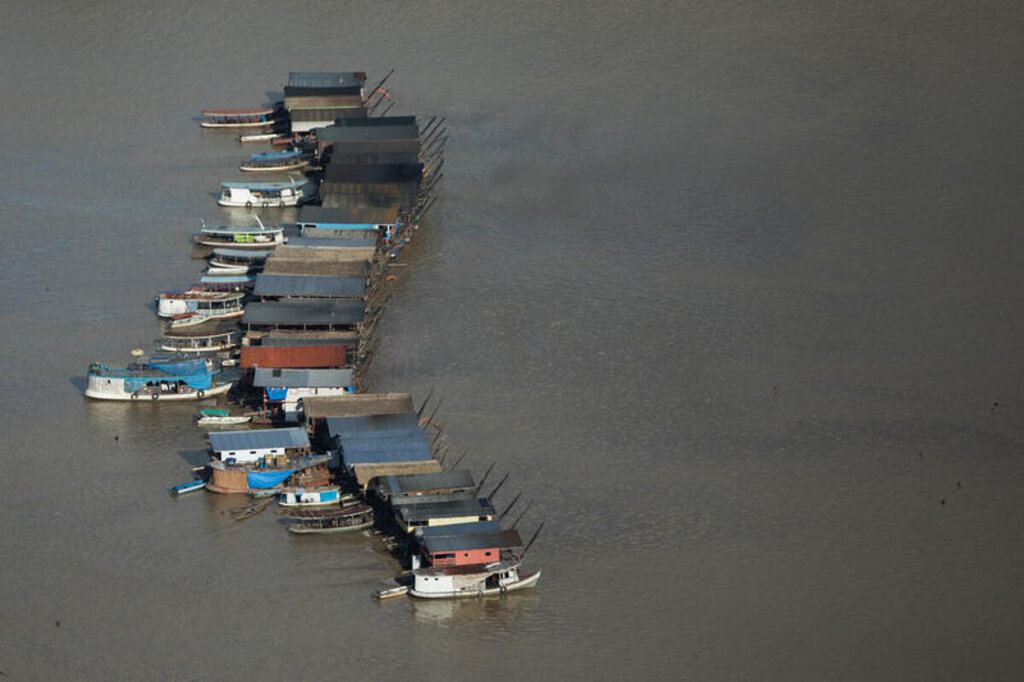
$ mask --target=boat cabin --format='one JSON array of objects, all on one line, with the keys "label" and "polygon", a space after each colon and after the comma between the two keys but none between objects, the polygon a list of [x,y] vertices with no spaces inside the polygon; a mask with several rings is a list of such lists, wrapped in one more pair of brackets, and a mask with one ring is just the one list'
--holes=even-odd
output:
[{"label": "boat cabin", "polygon": [[524,546],[518,531],[512,529],[472,535],[432,535],[420,538],[418,542],[418,554],[413,556],[412,568],[416,569],[423,565],[430,565],[438,567],[489,564],[502,558],[502,553]]},{"label": "boat cabin", "polygon": [[163,338],[160,343],[161,350],[186,353],[209,352],[231,349],[239,345],[241,333],[237,326],[232,323],[215,322],[202,324],[191,327],[177,328],[172,327],[165,330]]},{"label": "boat cabin", "polygon": [[413,497],[431,499],[439,495],[469,493],[476,490],[476,485],[470,470],[452,470],[435,474],[394,475],[379,477],[371,482],[370,489],[382,500],[395,500]]},{"label": "boat cabin", "polygon": [[157,313],[160,317],[169,318],[177,316],[193,314],[208,320],[218,320],[242,317],[244,294],[236,292],[232,293],[212,290],[199,287],[193,289],[162,292],[157,296]]},{"label": "boat cabin", "polygon": [[287,182],[247,183],[229,182],[221,183],[221,191],[218,205],[229,207],[279,207],[296,206],[309,200],[316,194],[316,188],[314,184],[303,180],[296,180]]},{"label": "boat cabin", "polygon": [[265,408],[279,410],[286,421],[297,421],[299,416],[298,411],[298,403],[302,398],[317,396],[342,396],[352,392],[353,373],[351,369],[295,369],[255,367],[253,371],[252,386],[263,390],[263,403]]},{"label": "boat cabin", "polygon": [[[267,250],[281,244],[285,241],[282,227],[244,226],[204,226],[195,238],[195,242],[202,246],[229,248],[233,250],[244,250],[259,249],[253,253],[270,255]],[[215,258],[228,257],[231,264],[243,263],[242,257],[237,255],[237,251],[233,252],[227,256],[215,254]],[[266,260],[267,255],[263,255],[262,260]]]}]

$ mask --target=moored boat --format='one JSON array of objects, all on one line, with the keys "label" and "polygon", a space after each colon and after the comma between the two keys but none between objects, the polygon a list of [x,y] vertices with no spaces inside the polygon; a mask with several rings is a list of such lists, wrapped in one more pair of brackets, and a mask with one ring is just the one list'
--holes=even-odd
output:
[{"label": "moored boat", "polygon": [[171,495],[178,496],[203,489],[206,485],[206,480],[198,479],[189,482],[176,485],[170,487],[169,491]]},{"label": "moored boat", "polygon": [[283,227],[266,227],[260,224],[256,226],[203,226],[200,231],[195,237],[195,243],[202,246],[219,247],[229,247],[233,249],[252,249],[267,250],[284,243]]},{"label": "moored boat", "polygon": [[296,511],[289,515],[289,519],[295,522],[287,527],[288,531],[297,534],[329,534],[351,532],[367,529],[373,526],[374,521],[371,507],[365,505],[346,509]]},{"label": "moored boat", "polygon": [[220,371],[211,369],[208,363],[200,359],[163,358],[156,357],[129,364],[125,369],[114,369],[95,362],[90,365],[88,372],[88,381],[85,396],[93,399],[123,401],[172,401],[199,400],[224,394],[232,387],[232,382],[214,383],[212,377]]},{"label": "moored boat", "polygon": [[314,184],[305,180],[293,180],[282,182],[269,182],[253,183],[225,182],[221,183],[221,193],[218,201],[219,205],[227,207],[280,207],[296,206],[311,200],[316,193],[316,188]]},{"label": "moored boat", "polygon": [[268,126],[274,124],[274,110],[271,106],[263,108],[228,110],[202,110],[200,118],[200,125],[205,128],[247,128]]},{"label": "moored boat", "polygon": [[213,248],[209,262],[210,267],[219,269],[230,268],[244,268],[247,273],[262,270],[268,257],[273,254],[274,250],[259,250],[228,248]]},{"label": "moored boat", "polygon": [[409,592],[411,596],[423,599],[450,599],[504,595],[509,592],[535,587],[542,573],[539,569],[530,573],[520,573],[520,560],[513,559],[499,561],[484,565],[454,566],[421,568],[413,571],[414,582]]},{"label": "moored boat", "polygon": [[241,162],[239,169],[246,172],[270,172],[296,170],[309,165],[309,155],[299,151],[282,151],[257,154],[251,154],[249,158]]},{"label": "moored boat", "polygon": [[244,312],[243,303],[244,293],[217,291],[205,287],[193,287],[186,290],[174,290],[159,293],[156,299],[158,316],[172,319],[176,316],[189,316],[188,324],[180,323],[174,326],[187,326],[207,321],[228,319],[242,316]]},{"label": "moored boat", "polygon": [[340,487],[331,485],[312,488],[297,488],[283,489],[280,493],[279,504],[284,507],[311,507],[337,505],[343,501],[343,497],[352,499],[353,495],[343,496]]},{"label": "moored boat", "polygon": [[172,317],[172,326],[165,330],[160,345],[162,350],[184,353],[193,353],[212,352],[231,349],[239,345],[241,333],[235,324],[230,322],[216,322],[187,326],[183,329],[174,325]]},{"label": "moored boat", "polygon": [[229,411],[225,410],[209,409],[211,410],[200,410],[195,418],[197,426],[235,425],[249,422],[252,418],[251,415],[231,415]]}]

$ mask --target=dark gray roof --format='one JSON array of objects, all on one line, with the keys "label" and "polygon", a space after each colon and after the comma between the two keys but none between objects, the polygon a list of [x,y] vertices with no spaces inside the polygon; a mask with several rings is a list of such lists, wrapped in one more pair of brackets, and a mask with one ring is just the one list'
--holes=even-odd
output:
[{"label": "dark gray roof", "polygon": [[339,337],[323,338],[313,338],[297,337],[292,335],[278,337],[272,336],[267,336],[262,339],[258,347],[296,347],[319,346],[335,346],[337,345],[348,346],[358,342],[358,336],[353,336],[346,338]]},{"label": "dark gray roof", "polygon": [[334,326],[355,325],[365,317],[365,307],[362,301],[299,301],[293,300],[267,303],[253,302],[246,306],[241,324],[261,326]]},{"label": "dark gray roof", "polygon": [[500,520],[491,520],[436,526],[424,527],[416,529],[416,535],[421,538],[460,535],[470,535],[497,532],[501,530]]},{"label": "dark gray roof", "polygon": [[453,470],[446,472],[423,474],[395,475],[378,478],[376,485],[377,492],[382,495],[415,493],[438,490],[452,490],[471,489],[475,488],[475,483],[470,470]]},{"label": "dark gray roof", "polygon": [[474,499],[477,497],[475,489],[450,493],[428,494],[419,495],[397,496],[391,497],[389,501],[392,507],[396,509],[402,507],[419,504],[429,504],[441,502]]},{"label": "dark gray roof", "polygon": [[355,208],[339,207],[330,207],[306,205],[299,208],[297,224],[327,225],[340,224],[362,225],[371,224],[395,224],[398,220],[398,209],[394,207],[388,208],[360,207]]},{"label": "dark gray roof", "polygon": [[358,465],[429,461],[432,459],[432,454],[426,442],[415,444],[410,444],[385,449],[375,450],[349,449],[343,448],[341,455],[346,466],[351,467]]},{"label": "dark gray roof", "polygon": [[423,164],[417,163],[409,164],[331,164],[326,167],[324,178],[324,183],[344,183],[348,182],[371,183],[390,183],[417,182],[422,179]]},{"label": "dark gray roof", "polygon": [[400,431],[419,426],[415,413],[404,413],[366,416],[342,417],[329,417],[325,420],[329,434],[333,437],[337,436],[344,439],[346,435],[364,432],[377,432]]},{"label": "dark gray roof", "polygon": [[358,277],[340,277],[321,275],[276,274],[260,273],[256,278],[253,293],[257,296],[284,296],[307,297],[342,298],[361,297],[365,292],[365,279]]},{"label": "dark gray roof", "polygon": [[416,116],[378,116],[362,119],[339,119],[334,126],[369,126],[373,127],[386,126],[416,126]]},{"label": "dark gray roof", "polygon": [[486,498],[478,498],[476,499],[451,501],[417,505],[405,506],[396,510],[397,514],[406,522],[423,521],[435,518],[445,518],[475,516],[495,516],[495,511],[490,501]]},{"label": "dark gray roof", "polygon": [[286,85],[296,87],[324,87],[362,85],[366,81],[366,72],[301,72],[291,71]]},{"label": "dark gray roof", "polygon": [[299,427],[294,428],[236,431],[215,431],[208,434],[211,448],[214,452],[221,452],[231,450],[252,450],[274,448],[309,448],[309,442],[305,430]]},{"label": "dark gray roof", "polygon": [[524,546],[522,540],[518,532],[513,529],[494,532],[470,535],[456,535],[423,537],[420,542],[421,546],[429,555],[441,552],[455,552],[494,548],[504,549]]},{"label": "dark gray roof", "polygon": [[253,387],[349,387],[352,383],[352,369],[298,369],[254,368]]},{"label": "dark gray roof", "polygon": [[314,129],[318,143],[325,142],[335,143],[373,141],[378,140],[398,140],[419,139],[419,131],[416,125],[376,126],[357,125],[355,126],[330,126]]},{"label": "dark gray roof", "polygon": [[[360,154],[411,154],[418,155],[420,148],[420,140],[411,138],[404,139],[365,140],[361,141],[337,141],[322,145],[325,149],[325,154],[321,161],[323,163],[357,163],[353,161],[341,161],[341,159]],[[378,161],[367,161],[366,163],[383,163]]]}]

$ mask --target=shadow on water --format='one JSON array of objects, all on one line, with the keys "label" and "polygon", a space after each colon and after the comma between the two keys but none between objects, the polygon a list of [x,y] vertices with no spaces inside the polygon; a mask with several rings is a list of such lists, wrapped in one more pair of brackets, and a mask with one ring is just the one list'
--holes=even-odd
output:
[{"label": "shadow on water", "polygon": [[83,393],[86,389],[88,384],[88,380],[87,376],[73,376],[69,378],[69,382],[79,393]]},{"label": "shadow on water", "polygon": [[195,467],[205,465],[210,459],[208,451],[204,449],[205,450],[178,450],[176,454],[190,466]]}]

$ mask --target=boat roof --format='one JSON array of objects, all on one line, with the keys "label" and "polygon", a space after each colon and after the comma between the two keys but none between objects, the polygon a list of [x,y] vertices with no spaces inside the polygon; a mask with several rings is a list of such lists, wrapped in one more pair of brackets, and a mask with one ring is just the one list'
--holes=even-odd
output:
[{"label": "boat roof", "polygon": [[260,273],[256,278],[253,294],[260,296],[329,297],[333,298],[348,297],[360,297],[365,293],[366,287],[365,279],[361,277],[342,277],[323,275],[281,274]]},{"label": "boat roof", "polygon": [[296,224],[300,226],[307,225],[318,226],[351,225],[375,225],[382,224],[391,225],[399,222],[398,217],[399,209],[395,207],[330,207],[306,205],[299,209]]},{"label": "boat roof", "polygon": [[200,284],[248,284],[253,282],[255,278],[253,276],[241,274],[229,274],[225,275],[205,274],[200,279]]},{"label": "boat roof", "polygon": [[245,294],[241,292],[234,292],[214,291],[202,289],[195,290],[178,290],[162,292],[158,293],[160,298],[170,300],[193,300],[216,301],[225,301],[244,298]]},{"label": "boat roof", "polygon": [[268,190],[274,190],[294,188],[300,187],[310,182],[302,178],[302,180],[297,180],[273,182],[222,182],[220,186],[233,189]]},{"label": "boat roof", "polygon": [[461,491],[449,493],[425,494],[392,497],[389,501],[393,509],[412,505],[464,500],[477,498],[475,489],[471,489],[466,491]]},{"label": "boat roof", "polygon": [[247,450],[277,448],[308,448],[310,444],[305,430],[299,426],[293,428],[212,432],[208,434],[211,448],[214,452],[220,452],[232,450]]},{"label": "boat roof", "polygon": [[348,346],[335,342],[330,345],[272,345],[248,346],[241,349],[240,365],[243,369],[259,367],[268,368],[295,368],[308,369],[345,367],[348,363]]},{"label": "boat roof", "polygon": [[315,88],[322,87],[347,86],[360,86],[365,83],[367,75],[364,71],[340,72],[314,72],[290,71],[286,86]]},{"label": "boat roof", "polygon": [[192,326],[181,328],[170,327],[164,330],[164,337],[185,337],[189,338],[210,336],[211,337],[240,333],[239,329],[236,322],[232,320],[216,320],[202,323]]},{"label": "boat roof", "polygon": [[250,159],[257,161],[260,160],[265,160],[286,159],[303,156],[304,152],[297,150],[289,150],[287,151],[282,151],[258,153],[254,153],[250,154]]},{"label": "boat roof", "polygon": [[252,386],[259,388],[269,387],[274,388],[333,388],[346,387],[352,384],[353,371],[349,369],[312,369],[272,368],[256,367],[254,371]]},{"label": "boat roof", "polygon": [[254,302],[247,305],[242,320],[242,324],[255,325],[351,325],[362,321],[365,316],[365,304],[361,301],[349,301],[292,300],[273,302]]},{"label": "boat roof", "polygon": [[[242,234],[246,235],[251,234],[255,235],[264,234],[274,234],[283,232],[283,226],[264,227],[260,226],[204,226],[201,229],[201,233],[210,235],[225,234],[235,235]],[[265,253],[272,253],[270,250]]]},{"label": "boat roof", "polygon": [[347,347],[357,343],[359,339],[358,335],[353,332],[346,336],[319,337],[285,336],[267,336],[262,339],[259,346],[250,346],[254,348],[267,347],[297,347],[320,346],[334,346],[339,345]]},{"label": "boat roof", "polygon": [[356,125],[330,126],[314,128],[313,131],[317,138],[318,143],[327,142],[333,143],[344,142],[356,142],[382,140],[419,140],[419,130],[417,124],[409,125],[394,125],[388,126]]},{"label": "boat roof", "polygon": [[474,499],[447,501],[417,505],[403,506],[395,511],[407,522],[422,521],[437,518],[447,518],[467,516],[495,516],[495,509],[488,498],[476,498]]},{"label": "boat roof", "polygon": [[384,433],[407,430],[413,428],[418,428],[418,420],[415,413],[410,412],[373,415],[330,417],[326,418],[326,424],[329,434],[333,437],[337,436],[343,440],[350,435],[364,433]]},{"label": "boat roof", "polygon": [[421,538],[420,545],[427,554],[435,554],[445,552],[460,552],[490,548],[507,549],[524,546],[518,531],[511,529],[494,532],[469,535],[428,536]]},{"label": "boat roof", "polygon": [[436,537],[458,535],[470,535],[497,532],[501,530],[500,520],[490,520],[488,521],[479,521],[466,523],[450,524],[438,526],[429,526],[417,528],[415,533],[419,538]]},{"label": "boat roof", "polygon": [[255,261],[265,260],[274,253],[272,250],[252,250],[223,248],[217,247],[212,250],[212,255],[216,257],[233,258]]},{"label": "boat roof", "polygon": [[475,489],[475,483],[470,470],[452,470],[446,472],[425,474],[395,475],[379,478],[375,486],[379,494],[404,494],[435,490],[462,489]]}]

